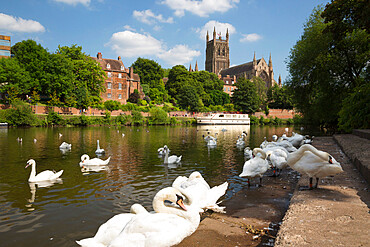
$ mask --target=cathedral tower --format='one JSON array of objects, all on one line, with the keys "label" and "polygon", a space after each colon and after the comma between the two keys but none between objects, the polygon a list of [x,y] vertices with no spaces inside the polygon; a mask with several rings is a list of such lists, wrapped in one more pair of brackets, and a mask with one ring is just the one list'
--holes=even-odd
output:
[{"label": "cathedral tower", "polygon": [[221,70],[229,68],[230,64],[229,55],[229,37],[228,28],[226,34],[226,39],[223,40],[221,37],[221,33],[217,34],[219,37],[217,40],[216,35],[216,31],[214,27],[213,35],[213,39],[209,41],[209,35],[207,30],[206,41],[206,53],[205,70],[209,72],[212,72],[216,74],[220,73]]}]

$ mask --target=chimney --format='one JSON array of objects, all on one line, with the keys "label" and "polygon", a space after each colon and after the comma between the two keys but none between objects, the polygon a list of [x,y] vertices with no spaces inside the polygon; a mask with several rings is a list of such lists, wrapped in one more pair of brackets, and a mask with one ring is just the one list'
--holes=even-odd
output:
[{"label": "chimney", "polygon": [[119,55],[118,57],[118,61],[121,61],[121,57]]},{"label": "chimney", "polygon": [[133,67],[130,67],[130,76],[129,74],[131,80],[132,78],[133,80]]},{"label": "chimney", "polygon": [[99,52],[98,51],[97,58],[98,60],[102,60],[102,54]]}]

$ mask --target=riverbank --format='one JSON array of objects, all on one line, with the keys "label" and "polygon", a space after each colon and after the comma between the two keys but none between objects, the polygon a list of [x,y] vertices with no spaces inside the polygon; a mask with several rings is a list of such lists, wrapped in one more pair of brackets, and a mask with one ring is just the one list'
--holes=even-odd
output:
[{"label": "riverbank", "polygon": [[[259,188],[246,186],[229,200],[223,203],[226,207],[227,214],[218,214],[214,213],[204,219],[195,233],[194,233],[177,246],[207,246],[211,247],[220,246],[331,246],[369,246],[370,221],[369,210],[370,201],[369,186],[350,159],[342,150],[332,137],[317,137],[314,142],[314,146],[333,155],[337,161],[341,163],[344,172],[331,178],[320,179],[319,188],[311,191],[300,191],[298,186],[307,186],[309,177],[305,176],[295,179],[296,174],[289,169],[279,178],[275,181],[270,177],[264,177],[263,186]],[[356,141],[359,136],[351,135],[340,135],[336,139],[347,150],[369,150],[370,147]],[[259,231],[267,228],[272,229],[262,237],[258,237]],[[368,152],[360,157],[368,156]],[[370,144],[368,139],[366,145]],[[279,229],[278,233],[274,230]]]}]

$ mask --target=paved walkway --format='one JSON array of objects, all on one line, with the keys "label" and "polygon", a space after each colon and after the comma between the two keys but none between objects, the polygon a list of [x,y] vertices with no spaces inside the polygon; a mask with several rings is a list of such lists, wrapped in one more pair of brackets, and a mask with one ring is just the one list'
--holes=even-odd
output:
[{"label": "paved walkway", "polygon": [[[348,153],[352,159],[357,159],[361,166],[368,166],[368,159],[370,151],[370,140],[353,135],[337,135],[339,136],[317,138],[314,142],[314,146],[321,150],[329,152],[342,165],[344,172],[335,176],[331,179],[320,179],[319,189],[311,191],[301,191],[296,189],[294,193],[288,210],[285,215],[274,246],[370,246],[370,217],[369,210],[370,200],[369,185],[350,159],[341,149],[335,141]],[[308,178],[304,175],[298,182],[299,185],[308,185]]]}]

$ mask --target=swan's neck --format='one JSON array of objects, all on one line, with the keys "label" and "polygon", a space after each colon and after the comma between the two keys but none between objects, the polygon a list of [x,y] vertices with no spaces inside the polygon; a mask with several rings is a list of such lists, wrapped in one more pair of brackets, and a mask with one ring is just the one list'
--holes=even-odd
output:
[{"label": "swan's neck", "polygon": [[163,151],[165,152],[164,163],[167,164],[168,162],[168,150],[166,149]]},{"label": "swan's neck", "polygon": [[261,153],[263,159],[266,159],[266,153],[263,149],[259,148],[255,148],[253,151],[254,154],[257,155],[257,153]]},{"label": "swan's neck", "polygon": [[287,161],[290,166],[294,165],[304,154],[305,151],[309,151],[311,152],[323,160],[329,160],[328,153],[319,151],[311,145],[307,144],[304,145],[302,145],[298,150],[288,154],[288,159]]},{"label": "swan's neck", "polygon": [[34,179],[36,176],[36,165],[34,161],[32,164],[31,171],[29,179],[30,180]]},{"label": "swan's neck", "polygon": [[97,149],[100,149],[99,140],[97,142]]}]

